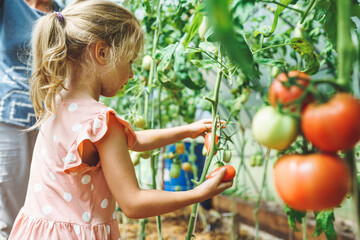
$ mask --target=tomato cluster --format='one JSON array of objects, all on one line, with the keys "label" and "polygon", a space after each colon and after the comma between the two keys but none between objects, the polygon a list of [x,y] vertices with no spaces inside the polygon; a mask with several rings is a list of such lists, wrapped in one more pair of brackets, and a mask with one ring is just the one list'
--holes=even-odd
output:
[{"label": "tomato cluster", "polygon": [[[350,189],[351,177],[350,171],[345,161],[336,155],[340,151],[345,151],[353,148],[360,139],[360,101],[348,93],[335,93],[330,100],[324,103],[316,102],[307,89],[312,81],[307,74],[296,71],[292,71],[288,73],[280,73],[271,84],[268,94],[270,105],[262,108],[254,115],[252,126],[253,137],[261,144],[269,148],[286,151],[295,140],[301,131],[306,140],[316,147],[317,153],[287,154],[279,158],[274,167],[274,180],[277,191],[286,204],[295,209],[303,211],[310,210],[318,211],[335,207],[341,203]],[[293,117],[295,111],[299,114],[298,118]]]}]

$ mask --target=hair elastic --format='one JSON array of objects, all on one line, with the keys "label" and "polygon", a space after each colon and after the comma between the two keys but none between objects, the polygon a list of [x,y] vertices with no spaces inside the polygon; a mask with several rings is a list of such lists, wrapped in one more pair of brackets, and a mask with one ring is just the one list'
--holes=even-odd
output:
[{"label": "hair elastic", "polygon": [[63,16],[60,12],[56,12],[58,20],[61,22],[65,21],[64,20],[64,17]]}]

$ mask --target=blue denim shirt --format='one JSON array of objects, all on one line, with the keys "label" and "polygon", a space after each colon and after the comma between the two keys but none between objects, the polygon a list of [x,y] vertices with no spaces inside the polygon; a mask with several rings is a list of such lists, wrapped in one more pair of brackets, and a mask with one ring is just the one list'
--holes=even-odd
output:
[{"label": "blue denim shirt", "polygon": [[[23,127],[27,127],[32,126],[35,122],[35,116],[29,93],[29,79],[31,75],[31,68],[28,62],[29,56],[31,35],[34,22],[39,18],[44,15],[44,13],[30,7],[25,0],[2,0],[0,3],[0,122],[6,123]],[[54,1],[55,11],[60,11],[58,10],[64,6]]]}]

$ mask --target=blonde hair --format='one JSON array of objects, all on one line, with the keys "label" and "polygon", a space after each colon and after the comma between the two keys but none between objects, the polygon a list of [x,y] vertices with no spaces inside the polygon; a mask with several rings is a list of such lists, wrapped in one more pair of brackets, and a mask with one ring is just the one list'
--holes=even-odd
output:
[{"label": "blonde hair", "polygon": [[93,62],[89,60],[88,56],[90,52],[89,47],[93,44],[101,40],[107,43],[110,50],[110,62],[114,67],[117,62],[129,62],[142,49],[144,40],[144,35],[139,22],[132,13],[116,4],[109,1],[101,0],[78,0],[67,6],[61,13],[63,19],[60,18],[56,12],[48,14],[38,20],[33,30],[32,43],[32,64],[33,72],[30,82],[30,95],[34,108],[37,122],[31,129],[38,127],[42,124],[45,119],[56,112],[56,98],[65,87],[65,80],[69,73],[70,64],[85,72],[90,70]]}]

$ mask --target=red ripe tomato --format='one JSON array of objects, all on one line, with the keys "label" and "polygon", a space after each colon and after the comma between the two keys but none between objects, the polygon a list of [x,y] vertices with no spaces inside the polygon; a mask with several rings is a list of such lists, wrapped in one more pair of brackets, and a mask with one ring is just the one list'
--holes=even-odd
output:
[{"label": "red ripe tomato", "polygon": [[[210,132],[206,134],[205,137],[205,143],[204,143],[208,153],[210,153],[211,149],[212,139],[211,141],[212,137],[212,132]],[[219,136],[215,135],[215,145],[217,145],[218,141],[218,137]],[[216,155],[216,152],[215,153]]]},{"label": "red ripe tomato", "polygon": [[283,155],[275,164],[273,173],[275,185],[278,193],[285,203],[294,209],[302,211],[311,210],[316,211],[333,208],[341,204],[347,193],[350,189],[351,181],[350,172],[346,164],[343,160],[334,155],[317,153],[308,155]]},{"label": "red ripe tomato", "polygon": [[360,140],[360,101],[347,93],[338,93],[328,102],[324,104],[310,104],[303,110],[301,125],[304,136],[315,146],[321,150],[327,152],[333,152],[350,149]]},{"label": "red ripe tomato", "polygon": [[233,166],[229,165],[225,165],[223,166],[218,168],[212,171],[206,178],[209,179],[215,177],[219,171],[223,168],[226,168],[226,172],[222,180],[220,181],[223,182],[230,181],[235,177],[236,173],[236,172]]},{"label": "red ripe tomato", "polygon": [[284,73],[280,73],[274,80],[271,85],[269,89],[268,95],[271,105],[275,107],[277,103],[284,105],[291,104],[291,102],[297,100],[303,93],[303,88],[296,85],[293,85],[287,88],[283,83],[288,82],[288,77],[297,78],[296,83],[304,87],[308,86],[310,79],[309,75],[305,73],[294,70],[287,73],[289,74]]}]

